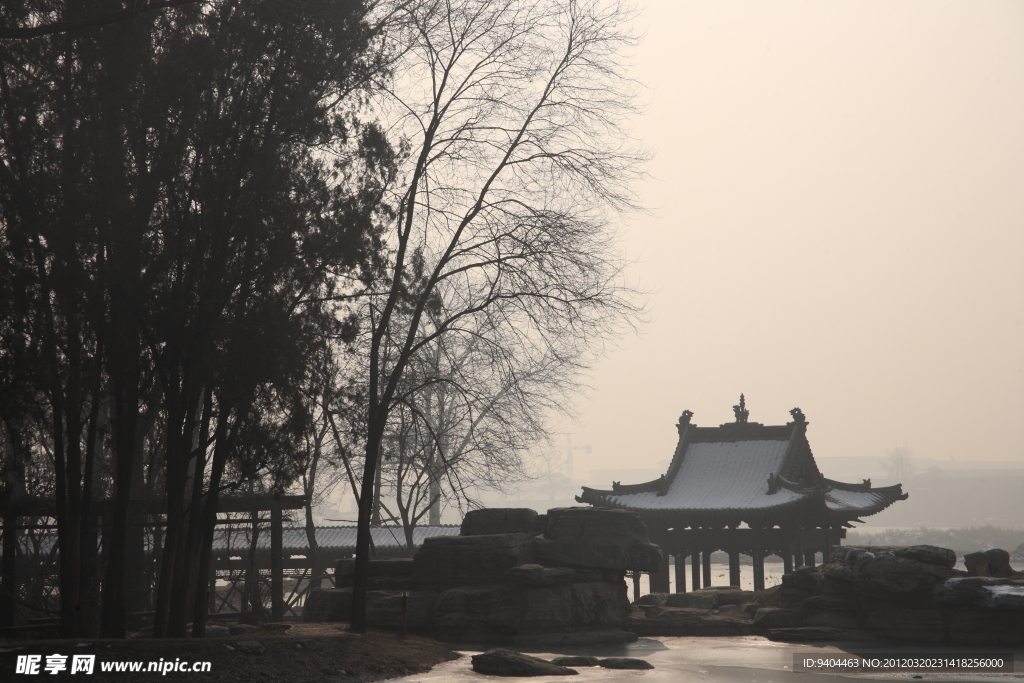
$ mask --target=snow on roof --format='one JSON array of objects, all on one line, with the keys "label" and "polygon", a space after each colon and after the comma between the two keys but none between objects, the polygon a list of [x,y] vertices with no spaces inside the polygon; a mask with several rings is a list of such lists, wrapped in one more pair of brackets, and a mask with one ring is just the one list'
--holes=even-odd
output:
[{"label": "snow on roof", "polygon": [[871,491],[852,491],[836,489],[832,489],[825,494],[826,504],[830,510],[835,511],[858,510],[871,507],[881,502],[882,496],[878,493]]},{"label": "snow on roof", "polygon": [[768,509],[800,500],[803,495],[780,487],[774,494],[768,494],[768,477],[779,470],[787,452],[789,441],[765,439],[690,443],[680,468],[664,496],[658,496],[656,492],[610,495],[606,498],[609,503],[634,509],[685,509],[689,510],[756,509]]}]

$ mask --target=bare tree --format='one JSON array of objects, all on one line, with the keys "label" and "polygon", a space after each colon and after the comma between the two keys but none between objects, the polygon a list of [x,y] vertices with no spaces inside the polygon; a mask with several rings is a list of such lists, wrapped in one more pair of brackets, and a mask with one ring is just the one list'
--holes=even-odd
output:
[{"label": "bare tree", "polygon": [[621,124],[632,111],[633,84],[625,75],[622,53],[632,42],[625,26],[631,14],[619,3],[572,0],[437,0],[400,6],[384,35],[403,50],[377,104],[391,140],[400,140],[407,159],[393,193],[394,216],[380,234],[385,249],[378,286],[367,298],[369,372],[367,386],[366,454],[361,484],[353,601],[353,630],[366,631],[365,602],[375,475],[390,417],[399,405],[414,407],[404,377],[421,354],[429,354],[442,339],[474,338],[495,358],[506,360],[535,349],[555,359],[567,339],[580,350],[591,350],[639,311],[623,280],[608,225],[615,212],[636,208],[629,188],[643,155],[630,149]]},{"label": "bare tree", "polygon": [[907,480],[916,470],[916,466],[913,460],[913,453],[909,448],[896,446],[886,451],[886,457],[881,460],[881,463],[886,472],[890,477],[899,481]]},{"label": "bare tree", "polygon": [[472,508],[478,505],[475,496],[483,490],[504,490],[527,476],[522,454],[550,437],[544,417],[558,411],[566,412],[572,391],[579,387],[575,377],[581,357],[574,343],[558,345],[565,353],[556,356],[546,344],[517,348],[503,343],[502,330],[489,325],[488,317],[480,314],[474,322],[488,324],[472,334],[444,334],[422,349],[406,370],[405,381],[386,431],[381,474],[385,497],[394,503],[379,502],[388,516],[403,525],[410,552],[413,530],[425,516],[429,524],[439,524],[442,507]]}]

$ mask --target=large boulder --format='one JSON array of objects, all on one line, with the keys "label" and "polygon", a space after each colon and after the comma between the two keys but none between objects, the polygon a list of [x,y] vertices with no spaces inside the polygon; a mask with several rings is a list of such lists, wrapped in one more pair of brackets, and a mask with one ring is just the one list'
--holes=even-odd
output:
[{"label": "large boulder", "polygon": [[[437,600],[438,592],[429,591],[369,590],[367,594],[367,621],[371,627],[397,629],[401,627],[402,595],[407,595],[407,627],[411,630],[420,631],[430,629],[434,604]],[[307,598],[303,608],[303,622],[339,622],[351,620],[352,597],[352,588],[341,588],[337,589],[314,589]]]},{"label": "large boulder", "polygon": [[674,593],[668,594],[666,605],[672,607],[681,607],[711,610],[716,609],[719,605],[717,593],[713,592],[707,593],[702,593],[698,591],[684,593]]},{"label": "large boulder", "polygon": [[406,610],[407,628],[414,631],[428,630],[432,623],[433,609],[440,593],[433,591],[411,591],[381,590],[367,592],[367,624],[372,627],[398,630],[402,626],[402,598],[404,594],[407,602]]},{"label": "large boulder", "polygon": [[549,568],[536,564],[525,564],[506,570],[505,576],[509,582],[530,586],[540,586],[553,585],[572,582],[577,574],[572,569],[564,567]]},{"label": "large boulder", "polygon": [[504,649],[493,649],[481,654],[471,656],[472,668],[475,672],[488,675],[526,677],[552,675],[575,675],[579,673],[573,669],[557,665],[539,658]]},{"label": "large boulder", "polygon": [[598,657],[580,655],[578,656],[565,656],[557,657],[550,662],[559,666],[574,667],[595,667],[601,665]]},{"label": "large boulder", "polygon": [[508,584],[463,586],[443,591],[434,607],[434,622],[439,632],[447,636],[474,639],[486,639],[501,635],[510,636],[521,633],[540,633],[572,630],[621,628],[629,608],[625,587],[601,582],[589,582],[546,586],[513,586]]},{"label": "large boulder", "polygon": [[754,622],[758,627],[767,628],[783,628],[804,626],[807,622],[807,615],[803,611],[779,608],[768,607],[757,610],[754,617]]},{"label": "large boulder", "polygon": [[459,533],[464,536],[489,535],[508,533],[524,533],[534,535],[541,532],[537,524],[538,513],[532,509],[522,508],[486,508],[469,511],[464,518]]},{"label": "large boulder", "polygon": [[546,539],[537,542],[537,558],[547,564],[617,570],[657,571],[661,566],[662,552],[657,545],[650,543],[646,527],[639,515],[632,511],[586,507],[553,508],[547,512]]},{"label": "large boulder", "polygon": [[894,640],[905,640],[919,642],[942,642],[945,637],[945,628],[941,614],[937,610],[919,609],[881,609],[871,612],[866,619],[865,628],[877,637]]},{"label": "large boulder", "polygon": [[641,636],[724,636],[749,635],[754,632],[752,621],[744,616],[734,612],[730,614],[715,614],[705,609],[665,607],[637,607],[632,610],[626,622],[626,629]]},{"label": "large boulder", "polygon": [[656,668],[645,660],[636,658],[618,657],[612,657],[600,661],[600,666],[607,669],[630,670],[648,670]]},{"label": "large boulder", "polygon": [[439,584],[452,586],[457,585],[498,583],[506,579],[504,575],[507,570],[520,565],[534,563],[535,541],[529,534],[515,533],[507,534],[427,538],[413,559],[414,565],[414,581],[418,584]]},{"label": "large boulder", "polygon": [[991,549],[983,552],[970,553],[964,556],[964,561],[968,576],[1007,578],[1023,575],[1010,566],[1010,555],[1006,550],[998,549]]},{"label": "large boulder", "polygon": [[949,579],[937,589],[934,600],[941,605],[950,605],[1005,609],[1024,610],[1024,578],[965,577]]},{"label": "large boulder", "polygon": [[[411,588],[414,565],[413,558],[374,558],[369,560],[368,567],[368,589],[372,590],[387,589],[394,589],[399,590]],[[334,579],[336,587],[352,587],[354,580],[355,559],[341,559],[336,566]]]},{"label": "large boulder", "polygon": [[320,588],[312,590],[306,598],[301,616],[304,622],[325,622],[348,621],[351,617],[352,588],[343,588],[329,589]]},{"label": "large boulder", "polygon": [[[934,589],[955,574],[956,555],[952,550],[930,546],[895,547],[885,546],[864,547],[850,546],[839,546],[833,552],[828,562],[821,566],[820,576],[825,580],[858,594],[881,599],[914,599],[931,594]],[[816,575],[816,572],[808,572],[808,577]]]}]

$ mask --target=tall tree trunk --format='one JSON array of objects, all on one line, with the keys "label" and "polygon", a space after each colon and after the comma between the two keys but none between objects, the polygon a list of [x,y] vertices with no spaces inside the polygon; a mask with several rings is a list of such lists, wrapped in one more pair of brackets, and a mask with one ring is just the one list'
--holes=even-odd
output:
[{"label": "tall tree trunk", "polygon": [[203,508],[203,486],[205,479],[206,460],[205,456],[212,408],[212,388],[208,385],[202,393],[201,405],[196,408],[201,411],[199,434],[192,443],[191,474],[191,491],[188,507],[187,530],[181,537],[181,547],[178,553],[178,562],[175,573],[177,578],[172,589],[167,633],[168,637],[185,637],[187,628],[187,620],[190,598],[199,587],[206,585],[206,575],[195,576],[193,569],[198,566],[201,549]]},{"label": "tall tree trunk", "polygon": [[88,420],[85,460],[82,491],[81,530],[81,549],[80,600],[83,607],[78,636],[91,637],[96,635],[99,624],[98,616],[99,600],[99,573],[97,544],[98,540],[97,520],[92,507],[92,490],[98,434],[98,426],[101,398],[101,376],[98,359],[102,356],[101,350],[97,349],[96,374],[92,389],[92,403]]},{"label": "tall tree trunk", "polygon": [[183,510],[183,499],[185,483],[185,467],[188,448],[182,453],[182,442],[184,437],[188,411],[185,406],[179,405],[169,417],[167,426],[166,481],[166,525],[156,598],[153,636],[157,638],[165,637],[169,626],[168,621],[177,558],[184,519]]},{"label": "tall tree trunk", "polygon": [[208,613],[208,591],[209,585],[206,580],[210,573],[212,562],[212,544],[215,537],[220,484],[229,452],[228,421],[231,410],[229,406],[221,405],[215,433],[215,443],[208,491],[204,501],[202,525],[201,552],[198,564],[199,568],[193,608],[193,620],[192,637],[205,637],[206,618]]},{"label": "tall tree trunk", "polygon": [[379,406],[371,406],[371,411],[368,421],[369,426],[363,477],[358,505],[357,531],[352,598],[352,630],[357,633],[365,633],[367,629],[366,606],[366,593],[368,586],[369,553],[371,540],[370,525],[375,499],[375,483],[384,424]]}]

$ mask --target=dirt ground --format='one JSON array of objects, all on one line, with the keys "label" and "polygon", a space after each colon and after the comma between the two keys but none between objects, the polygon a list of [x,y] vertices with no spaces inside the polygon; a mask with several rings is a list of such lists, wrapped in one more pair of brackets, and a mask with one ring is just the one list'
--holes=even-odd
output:
[{"label": "dirt ground", "polygon": [[[341,631],[335,624],[295,624],[285,635],[259,630],[240,636],[200,639],[58,640],[38,641],[16,640],[0,641],[0,681],[77,680],[90,683],[152,681],[164,679],[210,683],[265,681],[277,683],[360,683],[425,672],[438,663],[458,658],[458,654],[440,642],[411,635],[402,638],[393,633],[375,632],[360,635]],[[210,662],[209,671],[147,671],[150,662],[183,664]],[[16,674],[18,655],[40,655],[38,675]],[[70,673],[73,655],[95,655],[93,675]],[[142,662],[142,672],[102,671],[102,664],[115,662]],[[66,656],[65,670],[51,676],[44,668],[50,655]],[[263,652],[249,654],[245,650],[259,650],[261,645]]]}]

